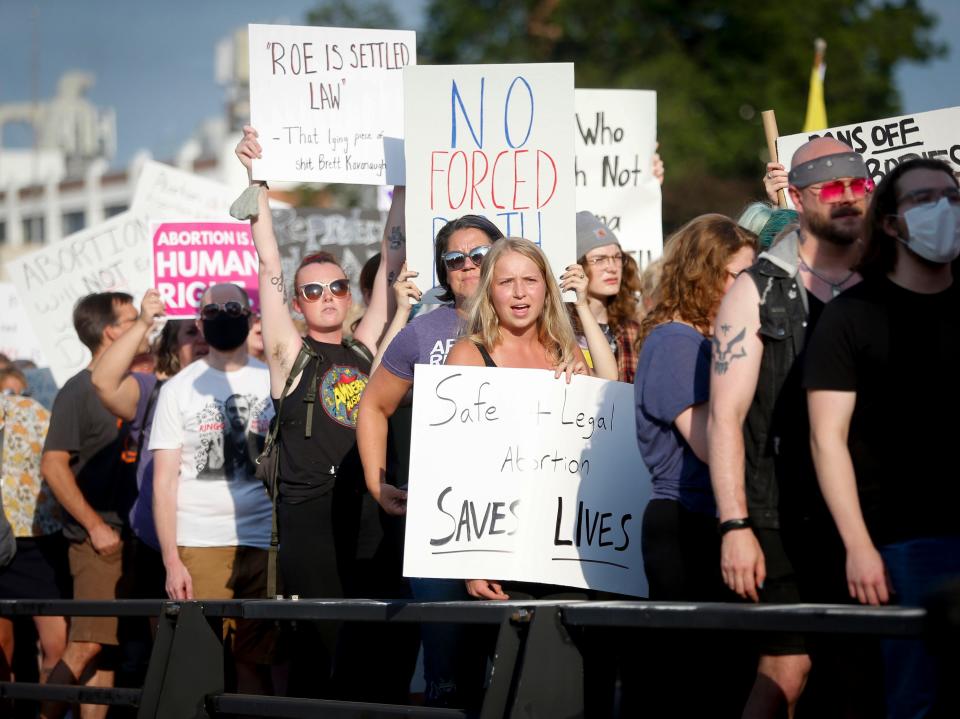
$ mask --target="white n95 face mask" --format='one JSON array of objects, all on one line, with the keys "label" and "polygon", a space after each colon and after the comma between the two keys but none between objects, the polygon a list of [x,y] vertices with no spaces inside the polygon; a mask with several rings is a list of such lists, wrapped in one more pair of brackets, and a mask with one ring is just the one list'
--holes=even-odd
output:
[{"label": "white n95 face mask", "polygon": [[899,238],[912,251],[930,262],[942,264],[951,262],[960,255],[960,206],[951,205],[947,198],[941,198],[937,203],[921,205],[910,209],[903,214],[908,230],[908,239]]}]

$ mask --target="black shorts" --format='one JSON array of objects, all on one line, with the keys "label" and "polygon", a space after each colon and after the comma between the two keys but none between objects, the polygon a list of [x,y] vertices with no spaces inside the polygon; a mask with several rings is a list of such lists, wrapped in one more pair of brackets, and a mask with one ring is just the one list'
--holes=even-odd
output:
[{"label": "black shorts", "polygon": [[[799,523],[782,529],[753,529],[764,554],[766,573],[764,585],[759,594],[761,603],[851,603],[846,590],[845,567],[845,551],[834,526],[820,523],[808,525]],[[760,644],[760,652],[765,655],[809,654],[809,639],[802,634],[793,632],[764,634]]]},{"label": "black shorts", "polygon": [[17,538],[17,549],[15,557],[10,564],[0,570],[0,599],[53,599],[70,598],[72,594],[72,582],[67,557],[67,543],[60,531],[46,536]]}]

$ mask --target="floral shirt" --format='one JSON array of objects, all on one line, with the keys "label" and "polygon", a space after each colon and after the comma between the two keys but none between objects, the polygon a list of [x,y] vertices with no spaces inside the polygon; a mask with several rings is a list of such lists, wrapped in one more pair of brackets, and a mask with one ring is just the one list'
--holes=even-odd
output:
[{"label": "floral shirt", "polygon": [[4,426],[0,477],[2,484],[3,509],[16,537],[33,537],[51,534],[61,530],[61,509],[49,487],[42,478],[40,470],[41,455],[49,423],[50,413],[40,404],[31,398],[0,394],[0,425]]}]

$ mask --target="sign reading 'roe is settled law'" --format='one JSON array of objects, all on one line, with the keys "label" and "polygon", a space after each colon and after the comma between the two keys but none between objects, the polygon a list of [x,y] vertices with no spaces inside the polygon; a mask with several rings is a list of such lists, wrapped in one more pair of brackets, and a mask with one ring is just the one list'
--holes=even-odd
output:
[{"label": "sign reading 'roe is settled law'", "polygon": [[646,597],[647,589],[640,542],[641,521],[651,490],[649,476],[636,444],[632,386],[578,375],[569,385],[544,370],[416,365],[404,564],[405,576],[535,581]]},{"label": "sign reading 'roe is settled law'", "polygon": [[334,28],[249,24],[249,59],[251,124],[258,130],[263,158],[254,160],[254,178],[265,180],[367,184],[403,184],[403,68],[416,63],[416,35],[412,31]]}]

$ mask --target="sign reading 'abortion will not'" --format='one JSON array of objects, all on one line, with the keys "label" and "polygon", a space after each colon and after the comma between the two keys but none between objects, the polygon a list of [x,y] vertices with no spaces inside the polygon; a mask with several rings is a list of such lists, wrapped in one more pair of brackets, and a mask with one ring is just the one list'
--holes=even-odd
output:
[{"label": "sign reading 'abortion will not'", "polygon": [[419,272],[418,284],[425,291],[434,286],[433,241],[440,228],[448,221],[466,214],[483,215],[496,224],[506,236],[521,236],[541,244],[557,274],[575,259],[574,134],[573,64],[519,64],[509,65],[419,66],[404,70],[407,186],[406,190],[407,266]]},{"label": "sign reading 'abortion will not'", "polygon": [[405,576],[532,581],[646,596],[647,584],[642,561],[640,527],[651,489],[649,476],[636,445],[632,386],[578,375],[569,385],[544,370],[416,365],[404,564]]},{"label": "sign reading 'abortion will not'", "polygon": [[259,307],[259,296],[257,280],[258,259],[252,239],[249,223],[178,222],[152,223],[151,230],[154,253],[154,285],[165,305],[168,317],[196,317],[201,295],[209,285],[221,283],[234,283],[244,288],[250,297],[252,311],[257,312]]},{"label": "sign reading 'abortion will not'", "polygon": [[402,68],[416,63],[416,34],[411,31],[250,24],[249,29],[249,58],[251,123],[258,131],[264,157],[254,160],[254,178],[306,182],[330,182],[379,185],[403,183],[403,99]]}]

